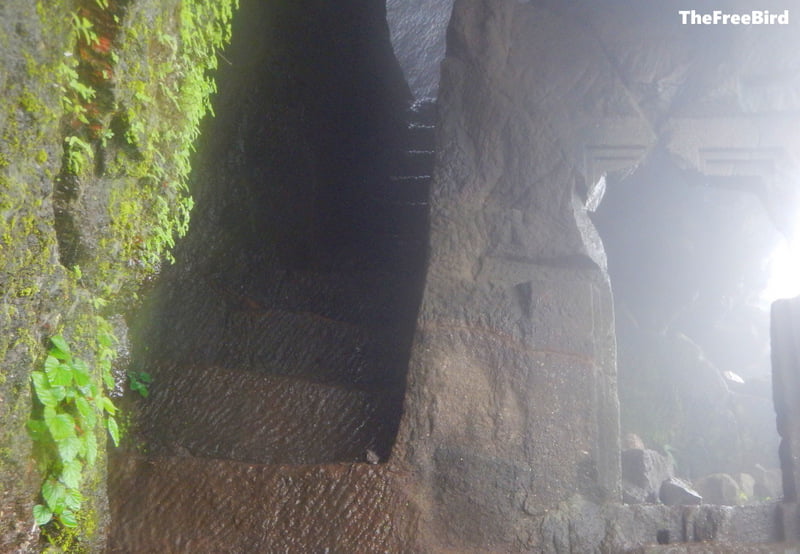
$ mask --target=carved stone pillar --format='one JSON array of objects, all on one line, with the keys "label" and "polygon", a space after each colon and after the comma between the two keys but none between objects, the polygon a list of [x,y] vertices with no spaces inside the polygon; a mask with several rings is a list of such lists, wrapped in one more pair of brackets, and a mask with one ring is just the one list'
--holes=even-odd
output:
[{"label": "carved stone pillar", "polygon": [[773,304],[771,325],[773,380],[773,395],[776,409],[778,430],[781,440],[779,451],[783,481],[784,505],[782,506],[784,535],[785,540],[800,540],[800,513],[798,509],[798,491],[800,491],[800,297],[792,299],[780,300]]}]

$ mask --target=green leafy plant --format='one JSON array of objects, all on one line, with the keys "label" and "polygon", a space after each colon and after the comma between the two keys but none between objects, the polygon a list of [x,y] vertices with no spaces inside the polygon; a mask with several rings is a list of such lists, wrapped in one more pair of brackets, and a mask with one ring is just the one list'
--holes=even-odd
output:
[{"label": "green leafy plant", "polygon": [[88,162],[93,156],[93,151],[91,145],[75,135],[70,135],[65,138],[65,163],[66,171],[72,175],[77,175],[81,173]]},{"label": "green leafy plant", "polygon": [[77,121],[84,124],[88,124],[89,120],[87,116],[86,104],[94,99],[96,95],[94,88],[81,82],[77,69],[78,62],[73,56],[65,57],[56,70],[56,83],[61,93],[60,101],[65,113]]},{"label": "green leafy plant", "polygon": [[149,394],[148,386],[152,383],[152,377],[149,373],[132,371],[128,373],[129,383],[131,390],[140,394],[143,398],[147,398]]},{"label": "green leafy plant", "polygon": [[65,527],[74,527],[78,526],[77,515],[84,499],[80,491],[84,469],[95,464],[98,448],[95,430],[97,424],[102,423],[107,429],[114,443],[119,444],[119,431],[115,418],[116,408],[112,402],[94,382],[87,366],[82,360],[72,354],[62,335],[56,335],[50,338],[52,346],[49,351],[42,370],[32,372],[31,380],[38,405],[27,424],[28,430],[38,449],[37,458],[45,477],[41,490],[43,503],[34,506],[33,513],[36,523],[41,526],[55,520]]},{"label": "green leafy plant", "polygon": [[88,43],[96,43],[98,39],[96,32],[95,33],[93,23],[88,19],[74,12],[71,16],[71,23],[77,35]]}]

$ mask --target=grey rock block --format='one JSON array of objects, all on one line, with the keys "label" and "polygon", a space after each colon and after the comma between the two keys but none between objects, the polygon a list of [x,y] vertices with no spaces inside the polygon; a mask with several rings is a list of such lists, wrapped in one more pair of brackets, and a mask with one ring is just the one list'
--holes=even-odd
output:
[{"label": "grey rock block", "polygon": [[660,488],[659,497],[664,504],[672,506],[679,505],[698,505],[702,503],[703,499],[701,495],[696,491],[692,489],[690,485],[679,479],[673,477],[663,482]]},{"label": "grey rock block", "polygon": [[621,455],[624,502],[629,503],[658,502],[660,485],[666,480],[674,476],[674,471],[672,462],[664,456],[655,451],[647,449],[626,449]]}]

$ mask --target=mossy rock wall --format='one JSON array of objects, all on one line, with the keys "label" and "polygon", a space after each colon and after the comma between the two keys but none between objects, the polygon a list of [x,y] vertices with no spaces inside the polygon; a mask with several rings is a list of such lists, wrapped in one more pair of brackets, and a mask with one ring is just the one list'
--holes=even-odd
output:
[{"label": "mossy rock wall", "polygon": [[[114,335],[114,354],[126,353],[124,314],[135,305],[141,285],[170,257],[169,251],[188,226],[191,203],[187,185],[192,145],[214,88],[212,76],[217,60],[216,49],[228,40],[229,20],[236,0],[191,1],[183,0],[45,0],[0,3],[0,258],[0,551],[34,551],[43,546],[31,515],[44,477],[25,425],[37,403],[31,393],[30,372],[42,368],[51,336],[62,333],[75,353],[89,365],[97,382],[111,357],[101,344],[103,335]],[[82,481],[84,500],[77,529],[60,535],[61,546],[70,551],[102,551],[107,523],[105,484],[105,445],[93,467],[85,470]],[[116,359],[117,393],[122,385],[124,355]],[[95,430],[102,446],[106,444],[106,432],[99,424]]]}]

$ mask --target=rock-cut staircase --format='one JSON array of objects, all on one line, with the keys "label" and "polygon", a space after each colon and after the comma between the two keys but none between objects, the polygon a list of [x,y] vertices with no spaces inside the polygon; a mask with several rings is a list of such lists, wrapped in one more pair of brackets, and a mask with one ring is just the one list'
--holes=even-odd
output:
[{"label": "rock-cut staircase", "polygon": [[366,228],[384,256],[379,261],[343,268],[275,269],[255,258],[242,262],[232,278],[228,268],[198,277],[189,271],[181,272],[161,298],[171,306],[151,338],[158,343],[158,361],[146,365],[154,378],[148,400],[139,402],[139,446],[113,455],[109,480],[113,522],[108,552],[403,552],[417,522],[412,501],[388,459],[401,414],[405,376],[427,242],[427,194],[433,162],[433,105],[422,103],[410,108],[408,132],[390,179],[374,188]]}]

